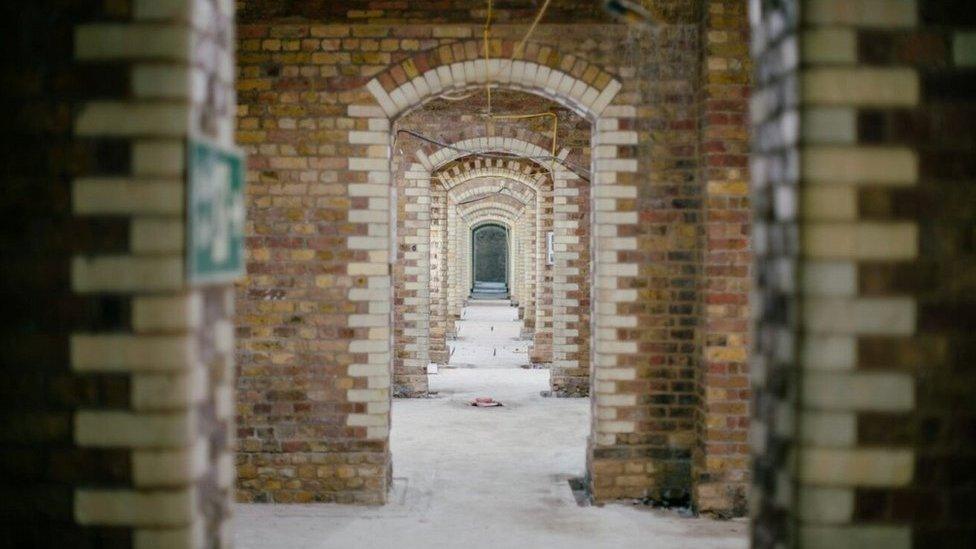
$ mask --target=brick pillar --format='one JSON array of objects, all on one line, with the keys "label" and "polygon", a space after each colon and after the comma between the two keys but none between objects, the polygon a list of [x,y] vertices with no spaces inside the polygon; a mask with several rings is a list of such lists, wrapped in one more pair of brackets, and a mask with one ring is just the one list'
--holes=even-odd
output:
[{"label": "brick pillar", "polygon": [[751,284],[749,230],[751,212],[748,197],[748,157],[749,151],[747,114],[751,64],[748,51],[749,39],[746,3],[736,0],[712,0],[704,5],[701,37],[702,44],[701,135],[704,240],[703,244],[702,333],[702,362],[698,372],[698,396],[701,403],[697,416],[698,441],[693,465],[694,501],[699,511],[728,516],[740,516],[746,513],[749,461],[747,436],[749,420],[748,337],[748,298]]},{"label": "brick pillar", "polygon": [[537,202],[538,193],[534,193],[533,200],[526,204],[526,208],[522,215],[523,225],[520,256],[523,263],[523,275],[522,279],[523,295],[520,300],[520,306],[523,325],[520,337],[526,340],[531,340],[534,334],[535,326],[537,291],[536,277],[537,261],[536,257],[538,252],[536,244],[537,233],[536,228],[536,212],[538,207]]},{"label": "brick pillar", "polygon": [[442,365],[446,364],[449,360],[447,344],[448,322],[448,284],[447,276],[448,262],[447,251],[448,247],[447,220],[448,198],[443,185],[434,184],[431,189],[430,252],[430,346],[430,361]]},{"label": "brick pillar", "polygon": [[459,228],[458,232],[459,246],[458,262],[460,268],[459,285],[457,294],[459,299],[458,310],[463,309],[464,304],[469,297],[472,283],[471,282],[472,254],[471,229],[470,223],[463,216],[459,214]]},{"label": "brick pillar", "polygon": [[452,196],[448,193],[447,202],[447,232],[446,236],[447,246],[447,289],[448,293],[447,300],[447,318],[446,335],[447,339],[454,339],[456,335],[456,322],[459,318],[460,313],[459,302],[460,273],[459,252],[459,238],[458,233],[460,226],[456,203]]},{"label": "brick pillar", "polygon": [[[522,231],[523,225],[522,214],[516,220],[511,232],[508,236],[509,248],[509,263],[512,267],[509,279],[512,295],[512,302],[519,308],[522,296]],[[521,308],[518,313],[521,314]]]},{"label": "brick pillar", "polygon": [[906,63],[917,73],[922,93],[917,108],[863,110],[858,113],[858,140],[867,145],[914,148],[919,164],[919,184],[860,190],[860,216],[886,223],[916,223],[919,237],[917,262],[893,261],[861,266],[858,276],[861,293],[880,296],[911,295],[917,302],[916,333],[913,338],[860,338],[857,351],[862,369],[895,370],[915,378],[915,412],[910,416],[894,410],[886,414],[858,414],[858,438],[863,444],[912,445],[916,456],[911,486],[888,492],[862,489],[855,492],[855,519],[889,522],[911,521],[913,547],[976,545],[976,519],[972,511],[976,495],[976,361],[976,247],[973,240],[976,198],[976,85],[976,13],[972,2],[924,0],[918,2],[917,27],[910,35],[897,28],[883,31],[861,30],[858,34],[860,62],[903,68]]},{"label": "brick pillar", "polygon": [[671,442],[659,432],[665,429],[659,415],[648,413],[649,404],[656,406],[660,404],[651,394],[647,358],[643,356],[637,333],[645,328],[638,323],[642,304],[638,303],[640,283],[638,265],[635,259],[639,247],[637,201],[640,172],[634,149],[639,134],[633,129],[636,111],[633,107],[611,105],[597,122],[592,146],[595,153],[592,187],[593,272],[591,276],[593,291],[593,333],[591,358],[593,366],[592,413],[592,432],[588,441],[587,456],[590,489],[597,500],[645,497],[657,491],[656,483],[672,453],[653,447]]},{"label": "brick pillar", "polygon": [[552,316],[553,304],[552,300],[553,266],[548,264],[547,257],[547,233],[553,230],[553,180],[547,177],[539,183],[539,204],[536,214],[536,301],[535,328],[533,336],[533,342],[529,355],[530,362],[537,364],[552,365]]},{"label": "brick pillar", "polygon": [[[5,376],[2,402],[8,435],[0,446],[4,489],[10,496],[3,512],[0,545],[15,547],[195,547],[228,545],[233,466],[233,295],[229,284],[191,288],[185,276],[185,141],[190,131],[229,146],[233,144],[233,4],[200,1],[176,3],[90,3],[68,7],[50,1],[0,8],[10,27],[0,40],[5,52],[5,85],[0,92],[4,105],[24,108],[5,121],[4,161],[0,168],[8,192],[2,209],[9,231],[0,247],[3,258],[4,352],[0,360]],[[207,25],[187,26],[196,14]]]},{"label": "brick pillar", "polygon": [[590,301],[589,252],[589,184],[568,170],[556,169],[553,203],[553,216],[555,261],[552,286],[553,300],[553,359],[550,380],[552,393],[563,396],[585,396],[589,394],[589,368],[590,328],[589,323]]},{"label": "brick pillar", "polygon": [[973,407],[957,405],[975,385],[965,356],[974,348],[971,325],[973,292],[956,283],[972,276],[972,250],[956,238],[962,225],[971,226],[972,182],[976,170],[968,160],[973,143],[972,92],[959,93],[972,78],[965,33],[955,33],[952,26],[973,23],[971,4],[962,2],[865,1],[784,3],[752,13],[759,90],[753,105],[757,158],[753,177],[757,210],[756,240],[761,298],[755,362],[754,450],[755,462],[754,545],[923,547],[973,543],[972,486],[941,472],[972,468],[973,437],[960,426],[972,423]]},{"label": "brick pillar", "polygon": [[394,395],[406,397],[423,396],[427,394],[427,378],[426,369],[429,362],[429,330],[431,261],[430,250],[430,173],[421,164],[412,164],[404,174],[403,179],[399,183],[397,247],[400,258],[394,266]]}]

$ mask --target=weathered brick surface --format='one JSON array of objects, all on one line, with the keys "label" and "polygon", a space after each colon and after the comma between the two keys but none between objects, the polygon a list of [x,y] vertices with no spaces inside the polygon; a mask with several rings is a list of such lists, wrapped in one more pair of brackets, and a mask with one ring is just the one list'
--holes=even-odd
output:
[{"label": "weathered brick surface", "polygon": [[429,330],[429,354],[431,362],[441,366],[449,362],[448,335],[454,331],[449,329],[448,306],[448,272],[450,261],[448,246],[449,233],[448,220],[448,194],[442,185],[433,184],[431,191],[430,260],[431,270],[429,285],[430,307]]},{"label": "weathered brick surface", "polygon": [[701,141],[703,201],[702,220],[704,224],[702,312],[703,346],[697,388],[700,405],[698,409],[698,446],[694,464],[696,506],[701,510],[745,514],[748,482],[749,454],[747,435],[749,422],[748,333],[751,252],[750,237],[750,202],[748,198],[748,133],[746,120],[752,67],[748,55],[749,35],[746,3],[732,0],[706,2],[703,12],[702,37]]},{"label": "weathered brick surface", "polygon": [[537,236],[536,241],[536,312],[534,320],[533,344],[529,350],[529,359],[533,364],[552,365],[552,347],[553,325],[552,319],[553,303],[552,287],[554,266],[548,262],[548,233],[553,231],[553,180],[545,179],[540,186],[540,204],[536,213]]},{"label": "weathered brick surface", "polygon": [[403,170],[394,169],[394,179],[397,186],[396,217],[397,221],[395,255],[393,259],[393,330],[394,352],[393,358],[394,380],[393,392],[395,396],[406,397],[427,396],[427,376],[426,369],[429,362],[429,334],[431,257],[430,220],[432,179],[429,172],[420,164],[402,158]]}]

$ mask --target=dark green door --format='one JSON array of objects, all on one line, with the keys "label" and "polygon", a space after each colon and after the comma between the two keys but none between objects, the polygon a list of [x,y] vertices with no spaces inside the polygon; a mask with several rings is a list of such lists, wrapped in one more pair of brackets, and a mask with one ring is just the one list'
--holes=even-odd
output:
[{"label": "dark green door", "polygon": [[473,241],[474,282],[507,283],[507,263],[508,259],[507,230],[499,225],[484,225],[474,230]]}]

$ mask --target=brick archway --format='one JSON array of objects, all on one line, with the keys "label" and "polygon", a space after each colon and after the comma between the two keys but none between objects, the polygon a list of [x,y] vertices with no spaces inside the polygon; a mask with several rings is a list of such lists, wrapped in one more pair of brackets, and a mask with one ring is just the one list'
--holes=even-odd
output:
[{"label": "brick archway", "polygon": [[[590,310],[592,294],[591,265],[592,243],[589,237],[592,229],[589,219],[591,194],[589,183],[564,164],[568,151],[564,150],[550,162],[538,159],[547,157],[550,151],[537,144],[506,137],[497,136],[465,139],[417,157],[426,168],[437,173],[437,179],[442,179],[440,169],[452,177],[447,183],[489,175],[511,178],[538,189],[534,240],[535,292],[530,304],[531,319],[520,310],[527,327],[522,336],[533,340],[529,360],[551,366],[550,389],[556,394],[568,396],[590,395],[591,340]],[[459,319],[466,293],[463,286],[464,264],[459,264],[457,274],[447,271],[448,305],[445,329],[434,326],[431,342],[436,350],[441,348],[440,334],[450,335],[453,320]],[[554,232],[555,263],[547,263],[547,232]],[[512,158],[482,158],[478,154],[511,154]],[[417,254],[417,261],[424,262],[430,256]],[[449,217],[446,222],[450,234],[452,224]],[[465,242],[457,242],[455,254]],[[442,253],[450,257],[453,251],[449,249]]]},{"label": "brick archway", "polygon": [[[478,228],[487,225],[497,225],[505,228],[508,236],[508,256],[512,258],[516,257],[516,235],[523,212],[519,209],[508,207],[498,204],[486,204],[486,205],[474,207],[462,214],[463,230],[458,230],[458,239],[464,241],[462,257],[459,263],[464,266],[459,284],[460,288],[466,290],[472,286],[475,280],[472,261],[475,250],[470,247],[474,233]],[[513,262],[508,265],[508,279],[513,282],[519,275]]]},{"label": "brick archway", "polygon": [[[591,161],[593,192],[585,201],[592,207],[592,242],[592,271],[587,282],[596,290],[593,296],[592,349],[588,354],[598,376],[606,380],[592,395],[595,410],[588,447],[588,475],[598,496],[616,497],[618,493],[599,488],[613,483],[610,472],[606,483],[603,471],[627,466],[646,472],[651,458],[629,450],[628,433],[638,432],[637,421],[616,412],[618,407],[633,407],[638,399],[637,389],[624,382],[635,377],[633,356],[639,352],[636,343],[621,338],[621,328],[635,328],[638,319],[629,303],[636,301],[637,262],[625,252],[636,249],[637,214],[634,200],[637,189],[632,175],[637,169],[637,162],[621,149],[637,143],[637,132],[627,131],[637,113],[633,107],[611,105],[622,86],[610,73],[575,56],[561,54],[549,47],[530,43],[524,54],[510,63],[496,58],[488,63],[478,58],[478,49],[459,42],[413,56],[386,70],[366,85],[376,103],[350,106],[348,112],[365,131],[350,131],[350,143],[385,145],[365,148],[366,156],[349,159],[349,169],[365,173],[365,182],[350,184],[350,193],[378,193],[391,183],[389,133],[390,122],[439,95],[489,83],[546,97],[574,110],[593,124],[591,149],[598,152]],[[349,349],[368,366],[389,366],[389,355],[378,350],[391,347],[390,330],[377,329],[389,322],[387,315],[366,315],[376,328],[356,330]],[[429,245],[429,219],[404,236],[417,239],[417,247],[410,246],[411,256],[400,258],[417,281],[412,302],[429,304]],[[379,392],[364,401],[367,406],[375,399],[378,412],[362,419],[376,426],[366,437],[385,445],[388,439],[389,413],[384,403],[389,397]],[[363,261],[350,264],[349,269],[381,272],[390,258],[378,252],[378,241],[349,242],[352,250],[374,251]],[[419,161],[409,167],[405,175],[407,191],[430,200],[430,169]],[[365,309],[390,310],[391,295],[379,292],[349,297]],[[559,230],[554,238],[558,252],[566,252],[564,261],[572,261],[567,252],[580,240],[569,231]],[[413,364],[425,366],[430,357],[424,335],[412,342]],[[554,187],[568,186],[579,176],[556,165]],[[536,145],[531,155],[514,148],[510,139],[499,148],[513,155],[544,156],[546,152]],[[554,303],[554,313],[565,319],[565,307],[581,305],[570,298]],[[366,233],[383,232],[382,222],[363,222]],[[427,319],[417,318],[420,334],[430,333]],[[514,43],[498,41],[501,52],[511,51]],[[440,157],[431,155],[430,166],[440,165]],[[572,363],[579,356],[553,357]],[[445,160],[458,154],[445,151],[442,155]],[[597,464],[604,460],[614,463],[606,468]],[[567,281],[554,279],[561,287]],[[382,215],[382,207],[372,215]]]},{"label": "brick archway", "polygon": [[[392,295],[390,268],[395,265],[392,220],[390,184],[399,185],[419,143],[391,140],[391,129],[424,129],[441,144],[473,140],[488,129],[470,107],[481,107],[483,91],[469,104],[434,98],[447,89],[452,95],[490,83],[498,88],[496,108],[522,112],[521,105],[555,111],[572,147],[566,163],[591,167],[576,172],[591,179],[593,324],[594,408],[589,467],[597,499],[657,496],[670,489],[707,484],[724,499],[724,478],[747,478],[744,467],[724,457],[726,434],[740,442],[745,423],[743,389],[723,390],[722,382],[742,384],[744,335],[740,301],[749,273],[740,268],[749,251],[737,251],[745,236],[724,230],[736,222],[745,229],[742,102],[749,88],[737,77],[747,69],[730,60],[730,82],[724,70],[699,71],[700,55],[676,32],[655,33],[652,44],[661,55],[644,56],[612,51],[550,28],[534,35],[541,43],[532,43],[516,61],[484,62],[482,77],[466,77],[479,72],[479,41],[455,38],[478,32],[472,27],[412,25],[405,39],[396,23],[361,26],[292,21],[286,25],[248,25],[240,43],[239,138],[249,154],[249,248],[254,266],[239,298],[241,449],[241,499],[378,502],[388,487],[391,330]],[[550,151],[536,123],[498,123],[496,137],[526,141]],[[355,34],[388,33],[403,48],[358,56],[372,39]],[[418,219],[408,229],[421,246],[435,229],[431,219]],[[613,79],[624,85],[603,107],[580,100],[602,96]],[[429,290],[430,273],[415,267],[410,291]],[[301,462],[329,460],[310,476],[307,470],[280,484]],[[440,124],[436,115],[449,112],[462,124]],[[406,152],[390,170],[391,145]],[[491,58],[503,59],[502,42],[496,42]],[[375,75],[382,94],[366,88]],[[430,157],[440,144],[421,149]],[[379,73],[392,79],[384,89]],[[408,99],[410,81],[417,100]]]},{"label": "brick archway", "polygon": [[482,56],[483,45],[476,41],[460,41],[420,53],[390,67],[370,81],[367,86],[389,119],[395,118],[444,93],[462,91],[467,88],[492,84],[507,88],[528,91],[554,100],[589,118],[598,118],[623,86],[609,72],[575,55],[563,54],[551,46],[531,42],[515,56],[516,42],[508,40],[492,40],[490,49],[496,52],[487,62]]},{"label": "brick archway", "polygon": [[546,173],[539,173],[537,164],[514,157],[507,158],[462,157],[439,168],[435,174],[431,194],[431,258],[435,261],[431,264],[430,297],[430,360],[445,365],[448,359],[447,341],[454,337],[455,321],[460,317],[461,303],[466,295],[462,288],[460,274],[464,272],[462,263],[455,260],[463,243],[457,237],[457,204],[473,199],[475,190],[488,188],[494,191],[504,185],[512,193],[518,196],[525,206],[526,214],[516,229],[518,245],[522,251],[514,257],[514,267],[524,275],[516,279],[513,298],[519,309],[519,315],[523,322],[522,339],[534,339],[536,316],[537,229],[538,220],[537,194],[545,191],[551,197],[551,181]]}]

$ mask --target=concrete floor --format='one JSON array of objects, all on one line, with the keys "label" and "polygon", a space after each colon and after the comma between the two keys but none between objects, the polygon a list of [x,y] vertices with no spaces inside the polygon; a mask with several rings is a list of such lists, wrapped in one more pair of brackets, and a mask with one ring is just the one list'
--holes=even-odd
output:
[{"label": "concrete floor", "polygon": [[[526,362],[526,342],[516,340],[521,326],[512,307],[487,304],[466,308],[449,367],[431,376],[431,390],[438,393],[431,399],[394,400],[391,439],[394,463],[394,487],[389,505],[369,508],[332,505],[238,505],[234,541],[240,548],[467,548],[612,548],[617,549],[658,547],[730,548],[747,546],[745,522],[680,518],[676,513],[618,504],[595,507],[578,507],[567,480],[584,472],[585,437],[589,430],[589,399],[552,399],[539,396],[548,386],[548,370],[521,369]],[[468,403],[477,396],[491,396],[505,405],[497,408],[473,408]]]}]

